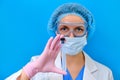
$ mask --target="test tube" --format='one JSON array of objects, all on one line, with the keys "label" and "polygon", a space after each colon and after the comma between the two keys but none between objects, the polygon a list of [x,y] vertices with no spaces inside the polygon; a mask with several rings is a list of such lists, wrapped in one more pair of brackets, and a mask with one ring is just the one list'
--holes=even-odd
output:
[{"label": "test tube", "polygon": [[[61,46],[61,51],[62,57],[61,61],[62,67],[63,70],[66,71],[66,53],[64,51],[63,47]],[[61,45],[63,45],[64,45],[65,41],[65,38],[61,38]]]}]

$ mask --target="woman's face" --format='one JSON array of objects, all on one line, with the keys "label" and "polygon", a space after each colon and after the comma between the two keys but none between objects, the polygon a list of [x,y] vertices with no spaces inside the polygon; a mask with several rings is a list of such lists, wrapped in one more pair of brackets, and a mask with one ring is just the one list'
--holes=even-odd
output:
[{"label": "woman's face", "polygon": [[84,20],[80,17],[75,15],[68,15],[64,17],[60,20],[60,21],[58,25],[57,33],[58,31],[58,33],[68,37],[79,37],[84,35],[85,33],[86,35],[86,28]]}]

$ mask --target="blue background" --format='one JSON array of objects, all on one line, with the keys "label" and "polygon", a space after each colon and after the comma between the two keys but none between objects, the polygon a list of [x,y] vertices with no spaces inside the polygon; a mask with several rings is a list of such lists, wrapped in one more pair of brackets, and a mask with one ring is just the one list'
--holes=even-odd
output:
[{"label": "blue background", "polygon": [[88,45],[86,46],[85,51],[94,59],[109,67],[113,72],[115,80],[120,80],[120,21],[119,23],[120,15],[120,5],[120,1],[118,0],[50,0],[40,0],[0,0],[0,80],[2,80],[6,77],[22,68],[26,63],[30,60],[31,56],[38,55],[42,52],[47,41],[50,36],[48,35],[47,30],[47,24],[50,17],[55,8],[63,3],[68,2],[76,2],[80,3],[90,10],[93,14],[96,21],[96,32],[95,32],[93,37],[88,41]]}]

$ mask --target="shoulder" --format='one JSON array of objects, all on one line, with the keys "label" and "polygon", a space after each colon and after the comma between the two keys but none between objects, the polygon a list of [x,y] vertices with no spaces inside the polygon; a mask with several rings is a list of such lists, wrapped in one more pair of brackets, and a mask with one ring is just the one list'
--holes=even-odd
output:
[{"label": "shoulder", "polygon": [[105,65],[98,62],[94,60],[94,62],[100,72],[103,72],[107,74],[112,74],[112,72],[110,68]]},{"label": "shoulder", "polygon": [[85,56],[85,64],[87,68],[88,68],[91,73],[93,73],[93,74],[97,79],[99,78],[102,79],[100,78],[108,80],[113,80],[113,77],[111,69],[103,64],[99,63],[98,61],[94,60],[89,56],[85,53],[84,52]]},{"label": "shoulder", "polygon": [[85,64],[92,69],[93,67],[101,71],[110,72],[112,72],[110,68],[109,68],[103,64],[93,59],[87,54],[84,52],[85,58]]},{"label": "shoulder", "polygon": [[[96,61],[94,61],[94,62],[97,67],[97,71],[98,77],[100,74],[103,78],[104,79],[109,80],[113,80],[113,77],[112,70],[108,67],[103,64],[100,63]],[[96,76],[97,76],[97,75],[96,74]]]}]

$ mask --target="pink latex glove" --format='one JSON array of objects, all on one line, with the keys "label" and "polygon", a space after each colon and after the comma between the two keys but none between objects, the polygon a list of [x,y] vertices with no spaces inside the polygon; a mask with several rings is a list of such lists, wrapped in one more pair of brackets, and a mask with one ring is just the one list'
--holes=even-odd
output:
[{"label": "pink latex glove", "polygon": [[55,60],[57,56],[61,46],[60,42],[60,38],[64,36],[57,35],[54,39],[52,37],[49,39],[43,52],[39,57],[39,58],[34,61],[33,61],[29,63],[24,67],[23,68],[24,71],[29,78],[33,77],[36,73],[41,72],[53,72],[61,74],[66,74],[66,72],[60,69],[55,66]]}]

